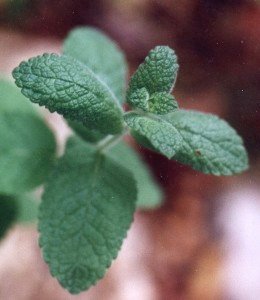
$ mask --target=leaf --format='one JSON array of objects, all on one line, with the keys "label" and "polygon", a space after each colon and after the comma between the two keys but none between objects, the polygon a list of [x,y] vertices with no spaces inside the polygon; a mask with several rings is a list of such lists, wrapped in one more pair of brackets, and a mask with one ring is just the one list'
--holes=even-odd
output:
[{"label": "leaf", "polygon": [[70,55],[83,63],[91,69],[106,85],[110,87],[114,94],[121,103],[124,103],[127,69],[126,62],[123,53],[113,41],[100,31],[93,28],[80,27],[71,31],[65,40],[63,48],[63,52],[68,55]]},{"label": "leaf", "polygon": [[[129,88],[127,92],[127,102],[135,108],[143,109],[143,98],[140,98],[139,103],[136,93],[139,89],[145,89],[148,93],[147,99],[149,103],[151,100],[150,98],[154,99],[152,102],[152,107],[155,99],[159,101],[158,94],[159,92],[163,101],[162,105],[165,106],[165,98],[165,94],[170,94],[175,83],[178,69],[177,58],[173,50],[166,46],[158,46],[150,51],[143,64],[142,63],[132,77],[129,84]],[[154,111],[148,109],[148,111],[152,112]],[[156,97],[152,95],[156,93]],[[160,110],[156,109],[155,112]],[[170,107],[168,105],[168,110]],[[166,101],[168,103],[170,101]]]},{"label": "leaf", "polygon": [[163,115],[171,112],[177,109],[178,109],[178,104],[175,99],[172,95],[165,92],[160,92],[158,93],[154,93],[150,98],[149,103],[149,107],[148,111],[155,114]]},{"label": "leaf", "polygon": [[0,77],[0,92],[1,90],[0,99],[0,112],[7,111],[14,111],[14,110],[22,112],[34,112],[33,106],[21,93],[17,87],[8,80]]},{"label": "leaf", "polygon": [[55,155],[55,142],[53,134],[39,117],[35,114],[16,111],[0,111],[0,189],[0,193],[9,194],[19,194],[30,190],[43,183],[52,166]]},{"label": "leaf", "polygon": [[228,123],[211,114],[207,114],[193,111],[180,110],[165,116],[165,119],[176,128],[183,138],[183,142],[182,146],[173,158],[183,163],[191,166],[195,169],[208,174],[221,175],[230,175],[244,171],[248,168],[248,159],[246,151],[243,145],[243,142],[234,129],[230,127]]},{"label": "leaf", "polygon": [[109,134],[115,134],[121,132],[123,127],[122,118],[122,110],[111,92],[89,69],[79,62],[72,58],[67,56],[59,56],[55,54],[46,54],[29,59],[27,62],[23,62],[13,71],[13,75],[16,85],[22,89],[22,93],[33,102],[46,107],[52,112],[56,111],[68,119],[80,122],[90,129],[95,129],[103,133]]},{"label": "leaf", "polygon": [[38,216],[38,202],[35,196],[28,194],[22,194],[17,197],[18,213],[17,222],[22,223],[32,223],[36,221]]},{"label": "leaf", "polygon": [[0,195],[0,238],[4,238],[3,237],[8,229],[10,228],[16,219],[18,214],[18,208],[17,203],[15,198],[5,195]]},{"label": "leaf", "polygon": [[141,109],[141,110],[145,111],[149,111],[149,103],[148,105],[149,98],[149,94],[145,87],[134,91],[133,92],[131,95],[131,101],[130,103],[132,107]]},{"label": "leaf", "polygon": [[68,125],[71,127],[76,134],[86,141],[91,143],[95,143],[105,137],[105,135],[95,130],[93,130],[89,129],[81,124],[81,123],[74,121],[67,120]]},{"label": "leaf", "polygon": [[130,112],[125,115],[125,121],[129,127],[140,135],[145,137],[157,151],[169,158],[173,157],[181,146],[183,142],[182,138],[179,133],[173,125],[165,119],[162,118],[162,117],[150,114],[143,114],[135,112]]},{"label": "leaf", "polygon": [[52,275],[58,279],[62,286],[74,294],[81,292],[97,282],[96,281],[104,276],[106,269],[117,255],[127,231],[132,221],[134,212],[137,192],[135,182],[131,173],[110,159],[95,151],[94,147],[77,138],[69,140],[65,154],[58,162],[56,167],[50,175],[40,207],[39,225],[40,237],[40,243],[45,261],[49,264]]},{"label": "leaf", "polygon": [[163,195],[161,190],[158,184],[153,177],[149,169],[147,164],[141,159],[140,155],[129,146],[122,142],[115,146],[107,153],[115,162],[129,170],[133,174],[135,179],[137,183],[137,191],[138,189],[137,198],[137,207],[143,209],[149,209],[158,207],[162,203]]}]

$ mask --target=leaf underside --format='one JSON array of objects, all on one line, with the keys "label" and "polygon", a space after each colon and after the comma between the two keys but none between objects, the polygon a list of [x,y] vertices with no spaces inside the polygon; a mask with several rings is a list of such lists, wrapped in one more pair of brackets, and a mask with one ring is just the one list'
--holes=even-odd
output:
[{"label": "leaf underside", "polygon": [[52,275],[56,277],[62,285],[72,293],[78,293],[95,284],[97,280],[103,277],[106,270],[117,255],[127,231],[132,221],[137,193],[135,181],[132,176],[127,170],[108,158],[96,153],[94,148],[78,138],[74,138],[69,141],[65,155],[58,162],[56,167],[50,175],[40,207],[39,221],[40,241],[45,261],[49,264]]}]

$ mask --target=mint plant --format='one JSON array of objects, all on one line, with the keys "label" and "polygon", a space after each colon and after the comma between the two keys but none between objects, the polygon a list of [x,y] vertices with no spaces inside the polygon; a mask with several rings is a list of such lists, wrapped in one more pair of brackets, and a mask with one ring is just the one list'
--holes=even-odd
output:
[{"label": "mint plant", "polygon": [[[100,31],[90,28],[77,28],[71,32],[65,40],[62,54],[43,54],[20,64],[13,72],[14,81],[23,94],[33,102],[60,114],[65,118],[75,133],[67,142],[64,155],[57,160],[48,177],[39,211],[39,221],[40,243],[44,259],[49,266],[52,275],[56,277],[62,286],[74,294],[87,289],[103,277],[112,260],[116,257],[132,221],[136,207],[158,205],[161,193],[137,154],[121,140],[125,135],[131,134],[137,142],[167,157],[189,165],[196,170],[209,174],[220,175],[232,175],[246,170],[248,166],[247,156],[242,140],[226,122],[211,114],[179,109],[176,99],[171,93],[175,83],[178,69],[177,58],[173,50],[166,46],[158,46],[151,50],[130,80],[127,90],[125,81],[127,70],[125,59],[118,47]],[[125,100],[132,109],[126,112],[123,107]],[[28,134],[34,130],[34,125],[27,129]]]}]

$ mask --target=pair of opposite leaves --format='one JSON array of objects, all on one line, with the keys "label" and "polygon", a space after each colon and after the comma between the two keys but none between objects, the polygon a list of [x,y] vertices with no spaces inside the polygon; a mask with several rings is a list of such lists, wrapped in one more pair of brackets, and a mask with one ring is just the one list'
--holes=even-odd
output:
[{"label": "pair of opposite leaves", "polygon": [[[175,80],[178,67],[174,51],[167,47],[157,47],[150,52],[144,63],[140,65],[130,82],[126,98],[134,110],[124,114],[121,105],[123,101],[126,69],[122,54],[108,38],[96,30],[80,28],[73,31],[66,40],[64,46],[64,55],[46,54],[22,63],[14,70],[13,75],[23,94],[33,102],[46,106],[51,111],[55,111],[67,118],[85,125],[85,130],[78,124],[71,125],[86,136],[90,131],[94,141],[107,134],[120,134],[124,131],[125,123],[132,131],[133,136],[141,143],[167,156],[188,164],[201,171],[218,175],[228,175],[243,171],[247,166],[247,156],[241,139],[229,125],[215,116],[191,111],[179,110],[176,102],[170,94]],[[43,249],[43,255],[53,275],[72,293],[77,293],[87,288],[104,275],[106,269],[117,254],[127,230],[132,220],[137,194],[136,184],[133,175],[127,169],[127,162],[120,164],[112,154],[105,155],[98,153],[95,146],[82,141],[78,138],[73,138],[68,142],[65,154],[58,162],[48,180],[40,209],[40,243]]]}]

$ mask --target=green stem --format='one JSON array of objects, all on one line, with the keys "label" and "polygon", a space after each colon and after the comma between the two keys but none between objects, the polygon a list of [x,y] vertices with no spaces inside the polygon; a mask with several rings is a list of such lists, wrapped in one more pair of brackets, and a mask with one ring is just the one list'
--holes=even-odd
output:
[{"label": "green stem", "polygon": [[127,132],[127,129],[125,129],[121,134],[117,135],[110,135],[106,137],[99,142],[97,144],[97,148],[98,152],[100,152],[104,153],[117,144],[124,136]]}]

